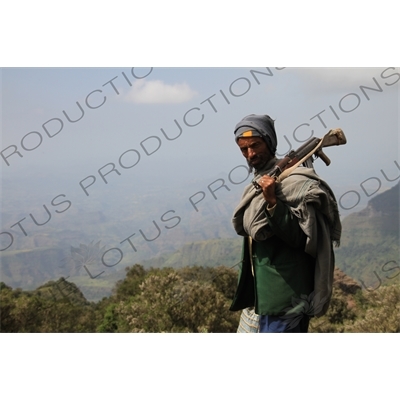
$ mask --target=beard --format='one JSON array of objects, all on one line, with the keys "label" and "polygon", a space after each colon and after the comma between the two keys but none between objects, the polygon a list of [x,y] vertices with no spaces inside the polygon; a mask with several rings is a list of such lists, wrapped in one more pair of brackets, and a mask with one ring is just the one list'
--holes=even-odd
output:
[{"label": "beard", "polygon": [[246,159],[248,165],[248,169],[251,174],[253,171],[253,167],[250,163],[249,160]]},{"label": "beard", "polygon": [[252,159],[253,160],[247,159],[246,159],[249,169],[250,172],[257,171],[261,170],[273,157],[269,155],[257,155],[257,156]]}]

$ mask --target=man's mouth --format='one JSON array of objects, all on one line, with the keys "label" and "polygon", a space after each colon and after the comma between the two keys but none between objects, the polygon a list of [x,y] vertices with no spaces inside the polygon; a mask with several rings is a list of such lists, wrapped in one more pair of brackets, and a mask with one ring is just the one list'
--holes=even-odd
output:
[{"label": "man's mouth", "polygon": [[259,163],[260,162],[260,158],[259,157],[255,157],[249,160],[250,165],[251,164],[254,165]]}]

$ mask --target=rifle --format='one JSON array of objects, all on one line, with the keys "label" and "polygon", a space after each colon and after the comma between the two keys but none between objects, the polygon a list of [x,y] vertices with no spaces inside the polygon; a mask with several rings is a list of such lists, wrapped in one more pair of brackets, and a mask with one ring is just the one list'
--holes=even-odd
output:
[{"label": "rifle", "polygon": [[[310,159],[313,155],[323,160],[328,167],[331,162],[322,149],[326,147],[337,145],[343,145],[347,143],[347,140],[343,132],[340,128],[330,130],[322,139],[314,137],[311,138],[296,150],[290,151],[284,158],[279,161],[268,175],[274,178],[278,182],[280,182],[288,176],[300,165]],[[252,183],[256,189],[256,195],[262,192],[261,186],[253,178]]]}]

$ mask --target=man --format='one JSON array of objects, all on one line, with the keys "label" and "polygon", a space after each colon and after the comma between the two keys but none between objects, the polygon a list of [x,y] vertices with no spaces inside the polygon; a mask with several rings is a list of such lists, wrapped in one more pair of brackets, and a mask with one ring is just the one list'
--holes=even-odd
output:
[{"label": "man", "polygon": [[230,309],[234,311],[243,310],[238,332],[254,331],[261,332],[307,332],[310,317],[323,315],[327,310],[332,292],[334,262],[333,243],[340,240],[341,228],[337,204],[334,196],[328,185],[318,177],[312,167],[299,167],[280,183],[268,175],[278,161],[275,155],[277,144],[277,139],[273,120],[267,115],[251,115],[246,117],[235,126],[235,139],[250,168],[254,173],[253,181],[257,182],[262,191],[258,194],[253,183],[246,187],[242,198],[234,213],[233,224],[237,233],[244,237],[242,257],[242,266],[235,296]]}]

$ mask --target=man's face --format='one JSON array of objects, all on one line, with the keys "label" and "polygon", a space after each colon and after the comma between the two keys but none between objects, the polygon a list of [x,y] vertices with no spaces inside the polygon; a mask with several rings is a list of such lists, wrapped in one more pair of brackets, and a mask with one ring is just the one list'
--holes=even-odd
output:
[{"label": "man's face", "polygon": [[266,165],[267,162],[273,158],[270,152],[266,143],[262,138],[258,137],[251,137],[247,138],[238,138],[238,145],[243,155],[246,159],[249,165],[250,166],[257,170],[259,170]]}]

